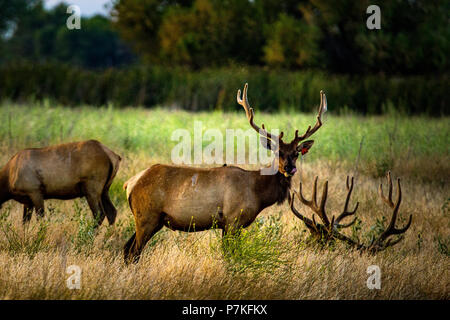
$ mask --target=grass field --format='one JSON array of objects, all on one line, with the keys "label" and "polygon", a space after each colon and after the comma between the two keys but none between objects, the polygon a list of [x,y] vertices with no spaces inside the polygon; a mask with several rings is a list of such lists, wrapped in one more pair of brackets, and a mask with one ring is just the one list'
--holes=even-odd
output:
[{"label": "grass field", "polygon": [[[0,299],[450,299],[450,118],[408,117],[397,113],[376,117],[363,117],[351,114],[336,116],[329,111],[323,127],[314,136],[315,144],[299,167],[302,171],[295,176],[293,185],[297,190],[300,174],[308,197],[315,174],[319,176],[319,184],[328,179],[330,186],[328,212],[337,214],[342,208],[345,195],[345,177],[350,174],[356,177],[352,203],[361,202],[358,211],[359,223],[346,233],[368,243],[371,235],[381,233],[382,217],[390,218],[391,213],[378,198],[377,187],[389,169],[395,177],[402,177],[403,198],[398,225],[404,225],[409,214],[413,214],[413,222],[403,241],[391,248],[374,256],[358,253],[340,242],[325,248],[310,240],[302,222],[291,213],[287,203],[265,209],[253,225],[233,243],[235,249],[232,253],[223,246],[219,232],[214,230],[195,233],[173,232],[163,228],[148,244],[139,264],[127,266],[123,264],[122,247],[134,231],[134,223],[122,186],[127,179],[155,163],[170,163],[171,149],[178,143],[169,139],[174,129],[183,128],[193,132],[194,120],[202,121],[204,130],[211,128],[240,128],[246,130],[248,125],[242,110],[236,109],[237,113],[189,113],[177,110],[93,108],[86,106],[71,108],[43,104],[30,106],[4,103],[0,107],[0,167],[20,149],[87,139],[98,139],[123,157],[122,164],[110,192],[118,211],[118,220],[114,226],[103,224],[96,235],[93,228],[92,216],[84,199],[72,201],[46,201],[46,218],[38,222],[34,216],[28,228],[21,227],[22,207],[11,200],[0,211]],[[256,122],[283,129],[288,137],[292,137],[297,127],[301,131],[314,122],[313,114],[260,114],[256,107]],[[81,290],[69,290],[66,286],[68,265],[79,265],[82,271]],[[369,290],[366,285],[369,265],[378,265],[381,270],[381,290]],[[298,203],[301,212],[310,215],[310,211]]]}]

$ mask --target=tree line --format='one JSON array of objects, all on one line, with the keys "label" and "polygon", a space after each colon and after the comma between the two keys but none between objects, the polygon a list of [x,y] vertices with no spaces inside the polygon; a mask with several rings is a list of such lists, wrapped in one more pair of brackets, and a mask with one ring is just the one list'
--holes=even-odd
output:
[{"label": "tree line", "polygon": [[49,10],[45,8],[42,0],[0,0],[0,27],[2,46],[0,56],[3,61],[20,58],[36,61],[61,61],[89,68],[129,65],[137,62],[169,66],[182,66],[194,69],[247,65],[293,70],[312,69],[333,73],[356,74],[377,74],[410,75],[442,73],[449,72],[448,58],[450,33],[449,24],[450,0],[383,1],[378,4],[381,10],[381,30],[369,30],[365,24],[369,16],[365,11],[372,1],[332,0],[112,0],[110,17],[96,16],[81,19],[81,30],[68,30],[65,23],[68,16],[66,12],[68,4],[61,4]]},{"label": "tree line", "polygon": [[323,89],[326,93],[329,103],[329,110],[335,114],[355,111],[362,114],[380,114],[393,111],[409,114],[426,114],[436,116],[449,115],[448,98],[449,79],[447,75],[437,76],[423,76],[391,77],[380,75],[363,76],[331,75],[322,71],[301,71],[267,70],[259,67],[219,68],[205,68],[201,70],[192,70],[182,67],[149,66],[145,65],[125,68],[110,68],[103,70],[90,70],[59,63],[36,64],[27,62],[23,62],[0,66],[0,100],[23,101],[41,101],[48,100],[68,106],[84,105],[126,107],[138,106],[149,107],[159,106],[196,111],[216,110],[229,111],[239,110],[236,103],[236,92],[245,82],[249,83],[251,104],[257,106],[258,110],[268,112],[315,112],[320,100],[319,92]]},{"label": "tree line", "polygon": [[152,106],[171,105],[190,110],[234,110],[235,92],[245,81],[251,84],[252,96],[259,108],[267,111],[286,110],[310,111],[316,103],[319,90],[324,89],[340,110],[352,109],[367,115],[381,113],[393,107],[408,113],[448,114],[446,91],[449,86],[448,59],[450,37],[449,18],[450,0],[383,1],[378,4],[381,10],[381,30],[369,30],[366,25],[368,1],[334,0],[112,0],[109,16],[82,17],[80,30],[69,30],[66,25],[68,5],[63,3],[50,9],[45,8],[43,0],[0,0],[0,99],[20,100],[29,99],[52,99],[71,106],[78,103]]}]

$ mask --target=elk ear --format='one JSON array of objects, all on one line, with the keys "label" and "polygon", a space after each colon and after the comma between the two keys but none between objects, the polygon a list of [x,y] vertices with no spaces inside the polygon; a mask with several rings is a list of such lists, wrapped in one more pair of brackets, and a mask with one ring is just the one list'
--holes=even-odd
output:
[{"label": "elk ear", "polygon": [[307,153],[312,146],[314,142],[314,140],[308,140],[303,142],[297,146],[297,151],[301,153],[303,155]]},{"label": "elk ear", "polygon": [[277,144],[272,140],[262,136],[260,136],[260,141],[263,147],[267,149],[272,151],[276,151],[277,147]]}]

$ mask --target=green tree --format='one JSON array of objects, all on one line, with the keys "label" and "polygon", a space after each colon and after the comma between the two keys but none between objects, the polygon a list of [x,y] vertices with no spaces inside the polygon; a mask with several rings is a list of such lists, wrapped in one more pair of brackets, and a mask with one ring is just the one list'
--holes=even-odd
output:
[{"label": "green tree", "polygon": [[35,1],[30,5],[24,7],[21,14],[16,19],[14,30],[10,37],[4,40],[4,46],[5,53],[2,60],[7,61],[22,59],[37,62],[61,61],[83,67],[92,68],[116,66],[132,61],[133,55],[120,39],[118,33],[113,29],[109,19],[102,16],[96,16],[88,18],[82,18],[81,23],[82,29],[69,30],[65,24],[68,17],[67,10],[68,5],[63,3],[47,11],[42,1]]},{"label": "green tree", "polygon": [[285,14],[281,14],[278,20],[268,28],[266,45],[264,47],[265,57],[265,61],[268,65],[288,68],[293,67],[319,67],[324,59],[323,54],[318,45],[321,35],[320,30],[314,25],[309,25],[302,20],[299,20]]}]

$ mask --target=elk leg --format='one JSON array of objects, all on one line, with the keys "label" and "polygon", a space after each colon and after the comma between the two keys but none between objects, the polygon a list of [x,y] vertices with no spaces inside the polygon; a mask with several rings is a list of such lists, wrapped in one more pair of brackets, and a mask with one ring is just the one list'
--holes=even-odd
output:
[{"label": "elk leg", "polygon": [[96,227],[99,227],[102,223],[105,217],[104,209],[103,208],[100,197],[98,196],[94,196],[91,194],[86,194],[86,199],[91,210],[95,221],[97,222]]},{"label": "elk leg", "polygon": [[28,223],[31,219],[33,210],[34,208],[32,203],[26,203],[28,204],[24,204],[23,211],[23,223],[24,225]]},{"label": "elk leg", "polygon": [[36,193],[29,196],[33,205],[36,211],[36,215],[38,219],[43,218],[45,212],[43,195]]},{"label": "elk leg", "polygon": [[124,247],[124,259],[127,264],[131,261],[130,260],[131,249],[134,248],[136,239],[136,233],[134,233],[130,239],[127,242]]},{"label": "elk leg", "polygon": [[104,210],[108,221],[110,225],[113,225],[115,221],[117,215],[117,211],[112,202],[109,196],[108,191],[104,191],[102,194],[101,199]]},{"label": "elk leg", "polygon": [[224,238],[226,236],[239,236],[241,232],[241,227],[237,225],[235,225],[231,224],[233,225],[228,225],[224,228],[222,230],[222,238]]},{"label": "elk leg", "polygon": [[128,264],[130,262],[137,263],[139,260],[142,251],[149,240],[163,227],[163,223],[162,214],[149,214],[150,219],[140,223],[137,223],[136,228],[136,233],[130,239],[125,246],[124,249],[125,262]]}]

